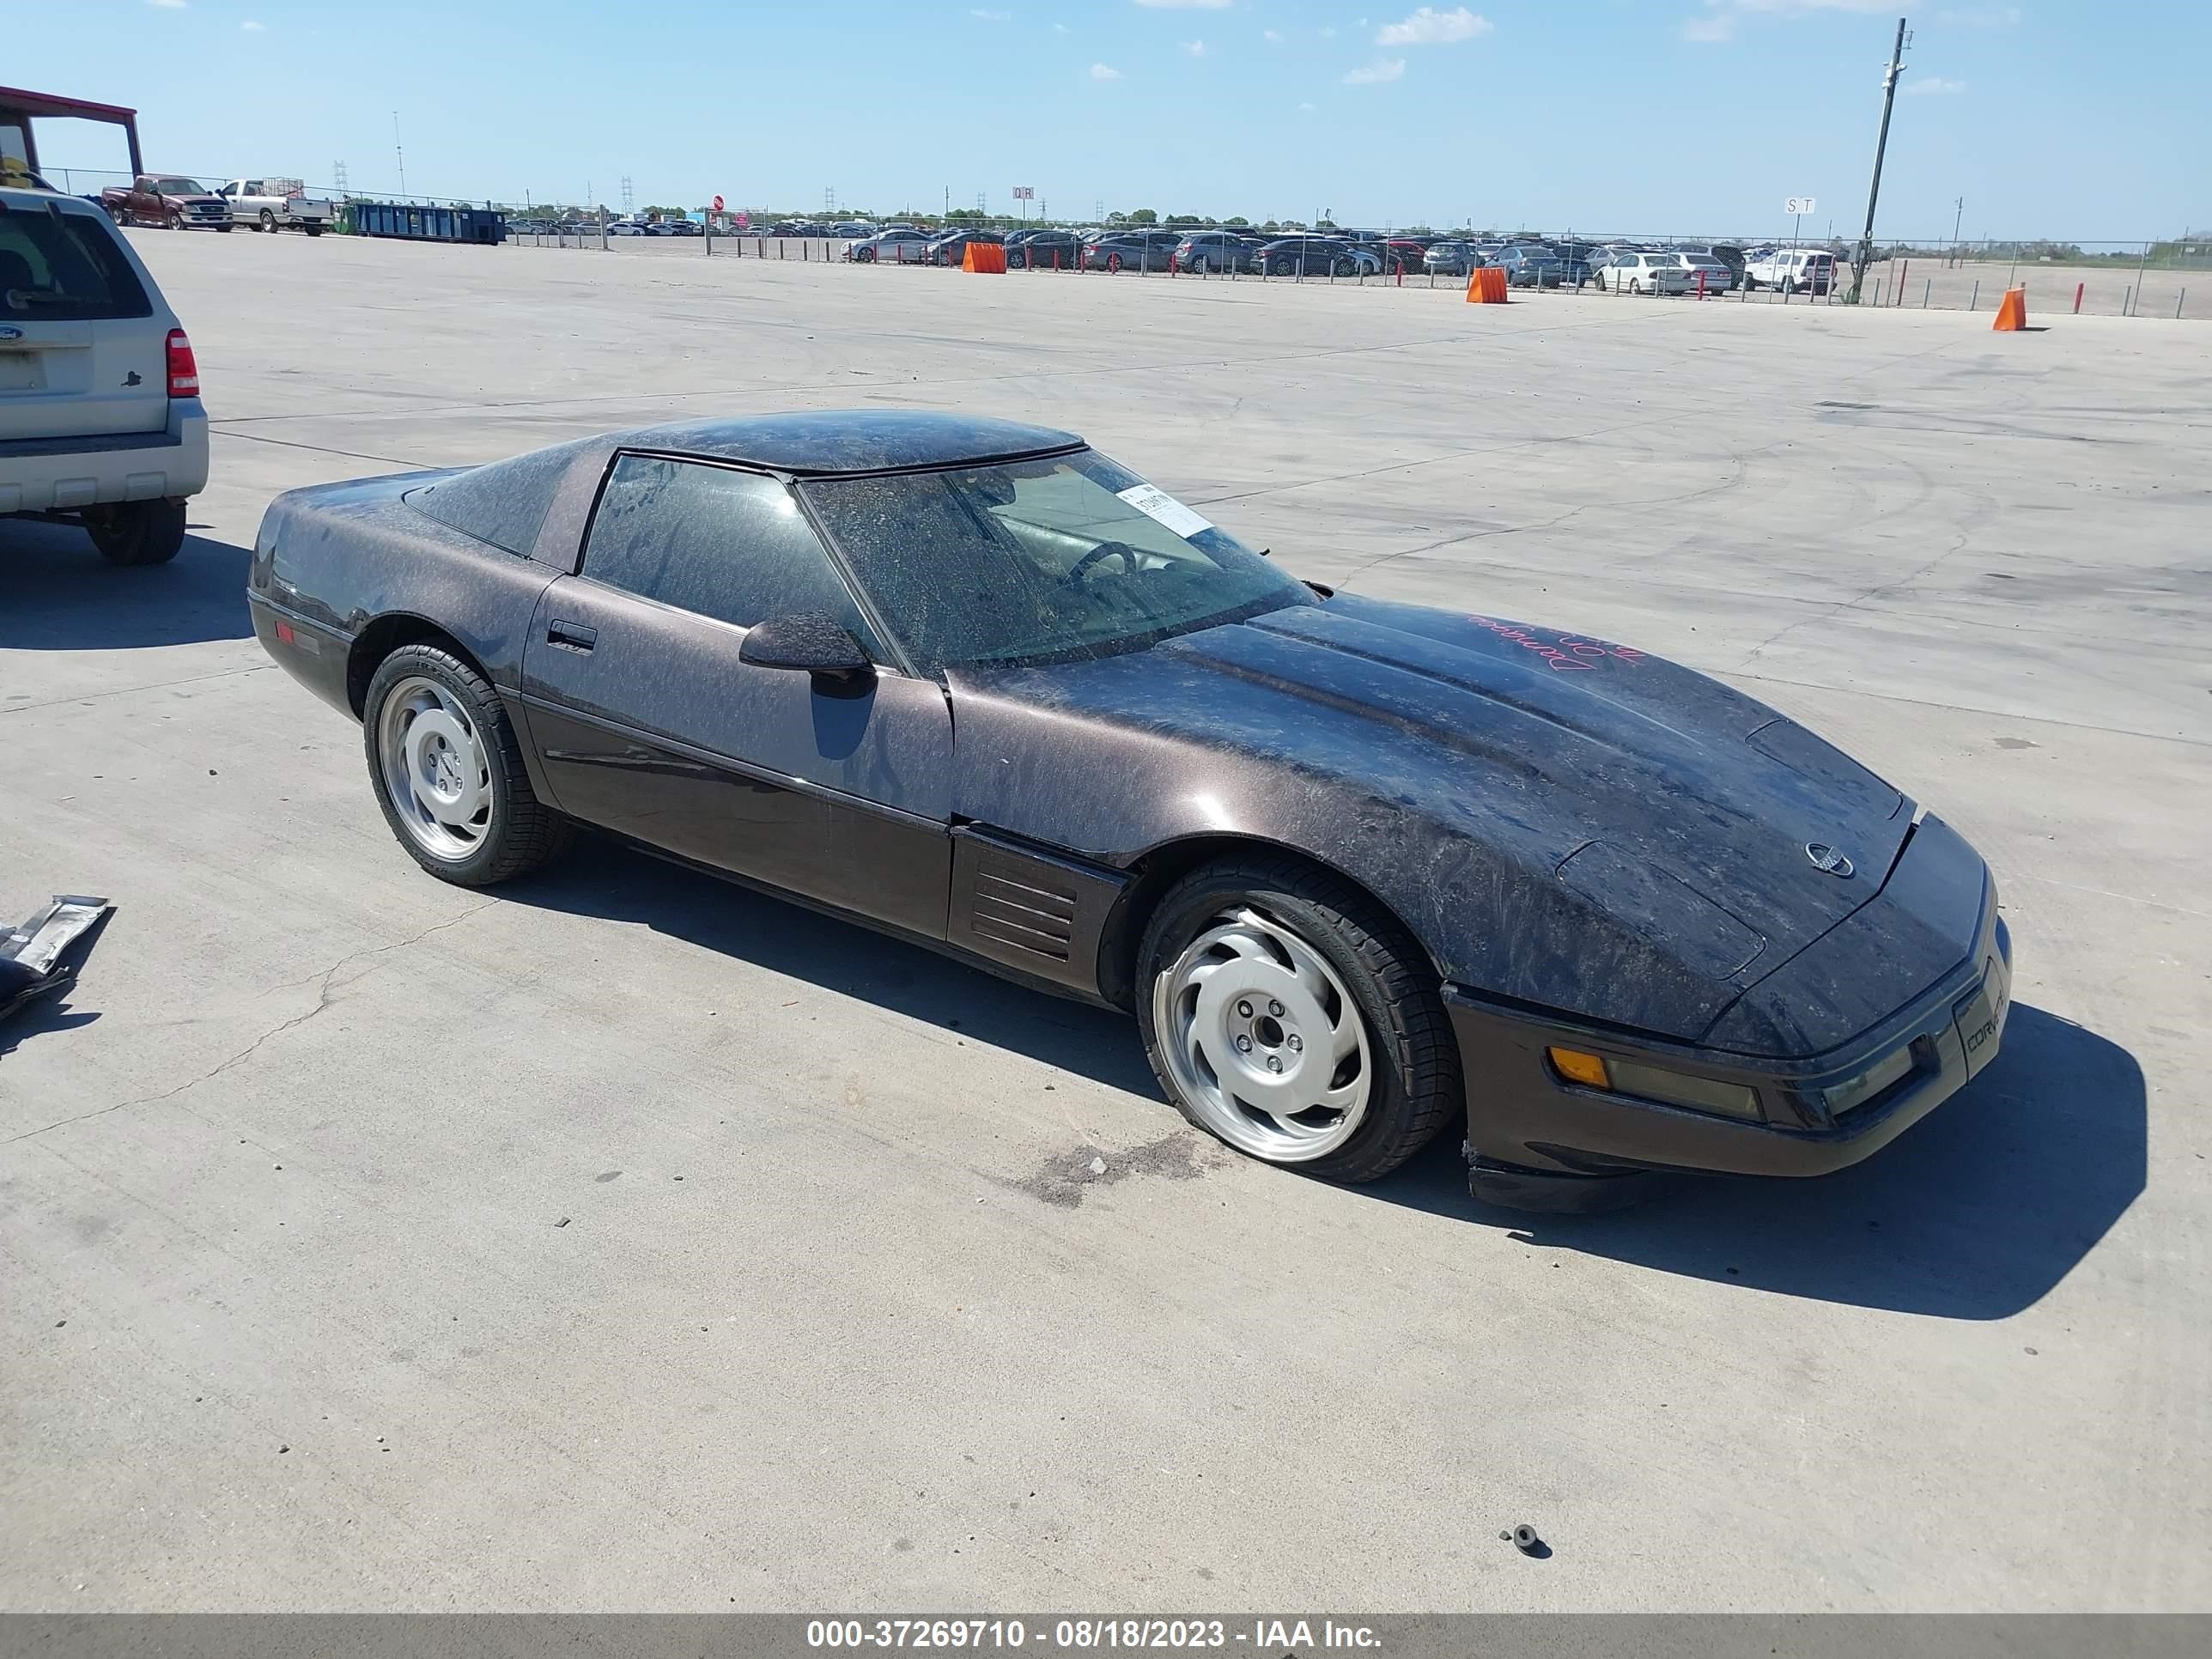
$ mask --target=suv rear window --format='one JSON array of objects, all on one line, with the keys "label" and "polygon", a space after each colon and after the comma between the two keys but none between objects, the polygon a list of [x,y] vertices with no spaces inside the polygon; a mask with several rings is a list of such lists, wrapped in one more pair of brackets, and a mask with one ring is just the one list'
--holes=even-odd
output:
[{"label": "suv rear window", "polygon": [[104,218],[82,212],[0,208],[0,316],[44,320],[94,320],[148,317],[153,313],[149,297]]},{"label": "suv rear window", "polygon": [[557,487],[578,453],[599,441],[589,439],[530,453],[503,461],[484,465],[407,492],[405,498],[416,509],[462,533],[520,556],[531,556]]}]

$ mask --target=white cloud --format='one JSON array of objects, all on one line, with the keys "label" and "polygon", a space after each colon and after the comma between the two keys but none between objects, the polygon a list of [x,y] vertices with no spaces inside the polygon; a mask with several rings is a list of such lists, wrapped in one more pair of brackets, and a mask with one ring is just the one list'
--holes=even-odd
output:
[{"label": "white cloud", "polygon": [[160,9],[185,9],[186,0],[148,0],[148,3]]},{"label": "white cloud", "polygon": [[1123,78],[1121,71],[1102,62],[1093,62],[1089,70],[1090,78],[1097,82],[1114,82]]},{"label": "white cloud", "polygon": [[1376,37],[1376,45],[1389,46],[1456,43],[1491,33],[1494,26],[1485,17],[1463,6],[1443,12],[1425,4],[1399,22],[1385,25]]},{"label": "white cloud", "polygon": [[1202,39],[1182,43],[1182,49],[1187,54],[1194,57],[1203,57],[1207,50]]},{"label": "white cloud", "polygon": [[1402,78],[1407,66],[1405,58],[1380,59],[1347,72],[1342,78],[1346,84],[1359,85],[1392,82]]},{"label": "white cloud", "polygon": [[1320,29],[1319,33],[1322,39],[1335,39],[1338,30],[1333,26],[1326,26]]},{"label": "white cloud", "polygon": [[247,20],[240,25],[241,31],[254,33],[265,32],[264,24],[257,21]]},{"label": "white cloud", "polygon": [[1010,22],[1012,15],[1010,11],[971,8],[968,15],[973,19],[990,22]]},{"label": "white cloud", "polygon": [[1966,90],[1966,82],[1961,81],[1930,76],[1900,85],[1899,92],[1910,95],[1941,95],[1959,94]]},{"label": "white cloud", "polygon": [[1301,112],[1311,112],[1316,109],[1316,106],[1310,101],[1300,103],[1297,106]]},{"label": "white cloud", "polygon": [[1166,9],[1226,9],[1233,3],[1235,0],[1136,0],[1136,3],[1141,7]]},{"label": "white cloud", "polygon": [[1055,33],[1065,34],[1070,33],[1069,27],[1063,23],[1056,22],[1053,26]]},{"label": "white cloud", "polygon": [[1829,12],[1873,14],[1893,12],[1895,0],[1705,0],[1705,12],[1690,16],[1678,26],[1678,33],[1686,40],[1704,43],[1723,43],[1736,39],[1740,20],[1748,16],[1799,17]]},{"label": "white cloud", "polygon": [[1273,28],[1263,31],[1263,40],[1270,44],[1278,45],[1283,44],[1285,38],[1280,31]]},{"label": "white cloud", "polygon": [[1740,11],[1787,15],[1800,15],[1826,10],[1860,12],[1886,12],[1893,9],[1893,0],[1705,0],[1710,7],[1730,7]]}]

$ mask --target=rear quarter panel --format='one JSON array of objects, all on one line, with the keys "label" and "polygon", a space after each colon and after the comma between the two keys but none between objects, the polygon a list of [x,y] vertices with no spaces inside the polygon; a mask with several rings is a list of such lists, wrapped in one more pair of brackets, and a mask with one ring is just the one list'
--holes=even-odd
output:
[{"label": "rear quarter panel", "polygon": [[[518,708],[523,647],[538,598],[560,572],[544,563],[476,540],[420,513],[404,500],[404,491],[441,475],[425,472],[294,491],[276,498],[264,516],[250,568],[248,594],[265,645],[276,619],[310,628],[324,647],[307,661],[270,645],[276,659],[320,695],[356,715],[366,675],[353,647],[371,624],[389,617],[417,618],[456,640],[514,708]],[[331,653],[332,647],[349,662],[349,674],[333,678]]]}]

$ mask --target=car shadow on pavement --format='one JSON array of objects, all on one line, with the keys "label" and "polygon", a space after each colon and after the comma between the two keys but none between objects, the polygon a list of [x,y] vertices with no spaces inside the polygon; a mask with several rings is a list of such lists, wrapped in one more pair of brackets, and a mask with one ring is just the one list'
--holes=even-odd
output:
[{"label": "car shadow on pavement", "polygon": [[[1813,1182],[1686,1178],[1659,1187],[1639,1209],[1584,1217],[1523,1214],[1479,1204],[1469,1196],[1458,1124],[1393,1176],[1353,1191],[1369,1198],[1470,1223],[1543,1249],[1565,1249],[1694,1278],[1840,1303],[1969,1320],[2002,1319],[2033,1304],[2069,1273],[2144,1188],[2147,1157],[2146,1099],[2142,1074],[2126,1050],[2042,1009],[2015,1004],[1999,1059],[1967,1089],[1869,1161]],[[1156,1103],[1162,1097],[1128,1018],[1014,985],[924,949],[593,837],[553,870],[501,890],[502,896],[554,910],[643,924],[675,939],[857,998]]]},{"label": "car shadow on pavement", "polygon": [[557,911],[647,925],[658,933],[961,1033],[964,1036],[1155,1101],[1161,1097],[1130,1020],[1116,1013],[1018,986],[933,951],[593,836],[585,839],[572,856],[538,876],[500,888],[501,896]]},{"label": "car shadow on pavement", "polygon": [[245,596],[250,553],[247,548],[191,533],[174,559],[165,564],[127,568],[107,564],[80,528],[31,520],[0,520],[0,649],[92,650],[154,647],[247,638],[253,632]]},{"label": "car shadow on pavement", "polygon": [[1975,1081],[1882,1151],[1837,1175],[1807,1181],[1684,1177],[1659,1186],[1640,1208],[1591,1216],[1528,1215],[1470,1203],[1459,1146],[1438,1144],[1369,1192],[1413,1208],[1481,1220],[1541,1249],[1558,1249],[1783,1294],[1954,1319],[1999,1320],[2033,1306],[2081,1261],[2144,1189],[2147,1176],[2147,1099],[2142,1071],[2126,1049],[2044,1009],[2014,1004],[1998,1059]]}]

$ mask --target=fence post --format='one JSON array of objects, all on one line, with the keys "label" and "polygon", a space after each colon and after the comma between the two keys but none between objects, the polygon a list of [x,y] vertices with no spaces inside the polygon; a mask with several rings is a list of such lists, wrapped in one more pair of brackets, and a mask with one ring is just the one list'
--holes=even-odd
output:
[{"label": "fence post", "polygon": [[1968,309],[1970,313],[1978,309],[1978,278],[1975,278]]},{"label": "fence post", "polygon": [[[2139,263],[2134,292],[2139,295],[2141,291],[2144,274],[2151,246],[2149,241],[2146,240]],[[2128,314],[2134,314],[2131,309]]]},{"label": "fence post", "polygon": [[2072,309],[2075,315],[2079,315],[2083,301],[2086,286],[2086,282],[2078,282]]},{"label": "fence post", "polygon": [[1932,278],[1926,279],[1923,289],[1923,309],[1929,308],[1929,300],[1932,295]]},{"label": "fence post", "polygon": [[2181,289],[2177,301],[2175,313],[2175,319],[2179,320],[2182,319],[2184,303],[2185,300],[2186,289],[2185,285]]},{"label": "fence post", "polygon": [[713,212],[710,208],[703,216],[704,250],[705,257],[713,257],[713,239],[714,234]]},{"label": "fence post", "polygon": [[1909,272],[1910,262],[1909,258],[1903,261],[1899,272],[1899,287],[1897,292],[1898,296],[1896,303],[1901,307],[1903,294],[1905,290],[1905,283]]}]

